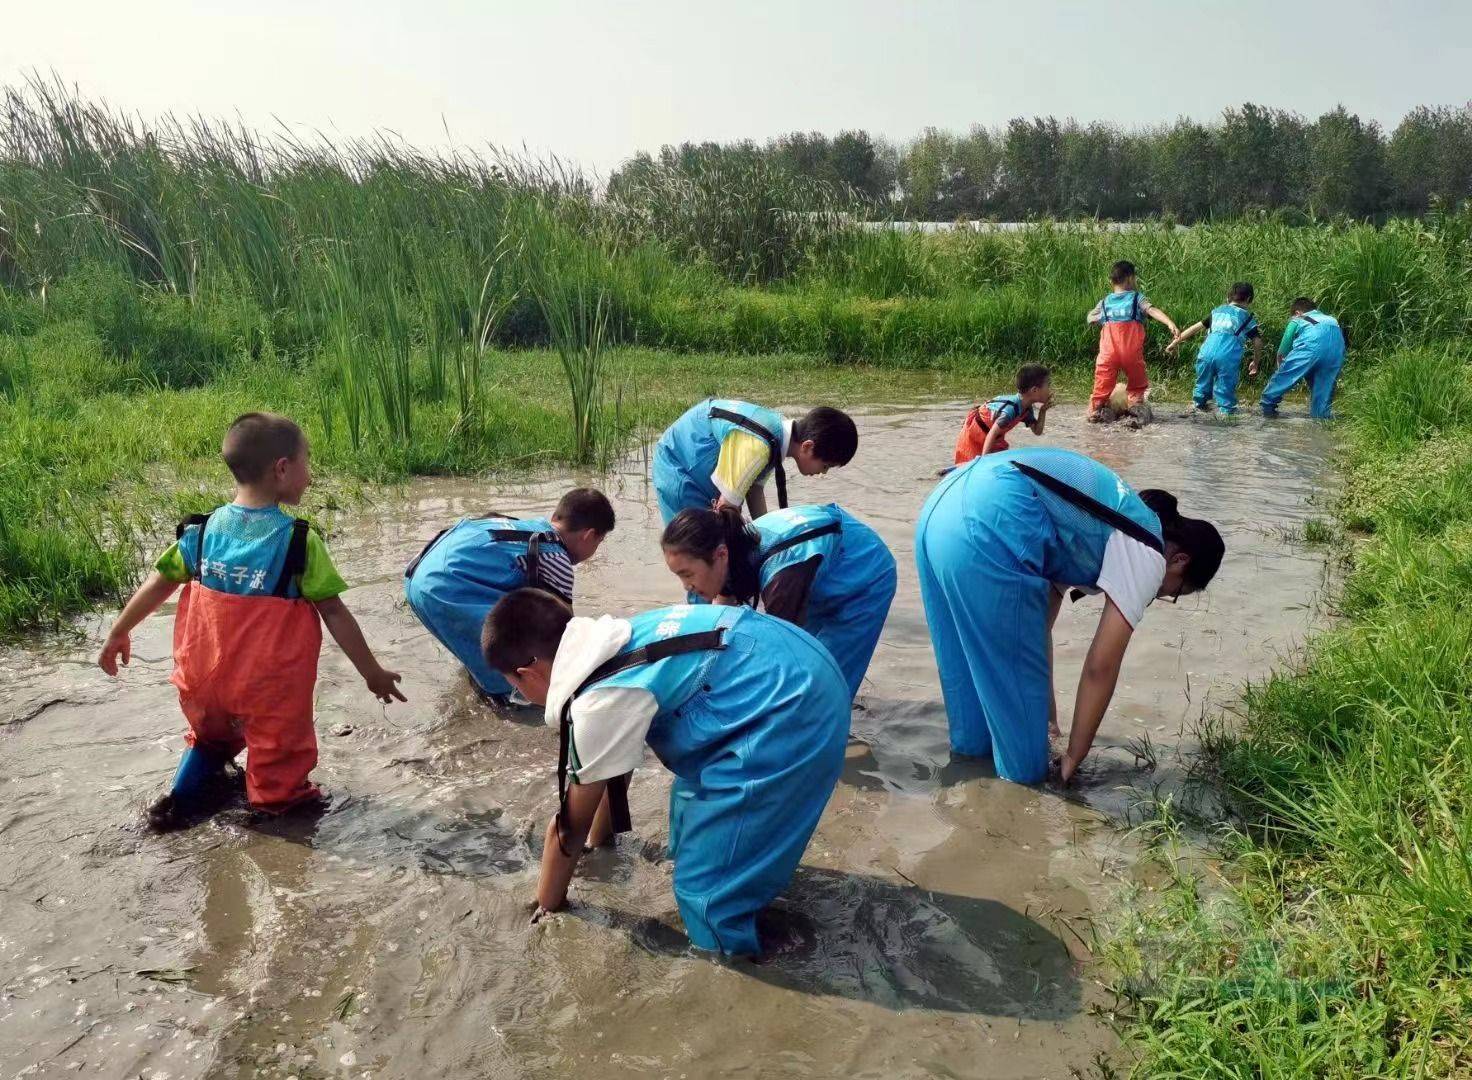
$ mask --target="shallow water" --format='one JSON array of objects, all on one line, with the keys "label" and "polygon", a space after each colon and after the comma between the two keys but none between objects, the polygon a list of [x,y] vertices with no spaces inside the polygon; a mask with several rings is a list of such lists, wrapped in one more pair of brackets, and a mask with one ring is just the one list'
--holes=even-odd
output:
[{"label": "shallow water", "polygon": [[[911,556],[913,520],[953,442],[961,406],[868,408],[858,462],[825,478],[790,477],[793,502],[837,500],[881,531],[900,562],[900,589],[853,723],[861,736],[797,877],[780,904],[799,944],[765,964],[721,963],[685,949],[663,855],[667,777],[651,762],[634,780],[635,838],[585,860],[571,910],[536,927],[526,925],[541,829],[554,804],[555,735],[534,716],[503,717],[478,704],[450,657],[417,624],[400,598],[400,569],[432,533],[466,512],[546,513],[569,478],[520,483],[421,481],[337,522],[333,552],[354,588],[347,598],[385,664],[403,673],[410,705],[378,706],[329,641],[318,690],[319,780],[335,797],[322,819],[262,832],[226,815],[183,834],[153,838],[137,822],[178,761],[182,723],[168,680],[172,606],[137,631],[132,668],[116,683],[93,668],[94,641],[0,653],[0,900],[0,1076],[552,1076],[592,1067],[599,1076],[1066,1076],[1112,1044],[1090,1006],[1107,1003],[1086,969],[1088,923],[1131,874],[1132,848],[1118,827],[1141,796],[1180,784],[1183,727],[1294,645],[1312,625],[1323,557],[1281,537],[1305,517],[1327,474],[1328,435],[1308,422],[1163,422],[1138,432],[1087,426],[1076,413],[1051,416],[1045,442],[1088,451],[1134,482],[1176,491],[1184,511],[1216,520],[1227,537],[1228,560],[1206,596],[1154,607],[1136,637],[1082,786],[1069,794],[1002,783],[985,764],[952,762]],[[681,597],[657,554],[658,519],[642,456],[601,482],[616,500],[619,526],[598,557],[579,572],[580,610],[626,612]],[[1062,723],[1100,601],[1066,607],[1056,633]]]}]

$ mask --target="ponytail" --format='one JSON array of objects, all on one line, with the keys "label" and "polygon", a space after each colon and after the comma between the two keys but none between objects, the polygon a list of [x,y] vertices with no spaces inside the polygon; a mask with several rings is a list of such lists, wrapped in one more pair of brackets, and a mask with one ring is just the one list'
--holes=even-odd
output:
[{"label": "ponytail", "polygon": [[724,506],[719,510],[689,508],[678,513],[665,528],[660,542],[663,548],[709,563],[713,561],[717,549],[724,543],[729,555],[727,580],[722,592],[743,604],[754,605],[761,589],[757,566],[760,543],[759,535],[743,518],[740,509]]},{"label": "ponytail", "polygon": [[1177,499],[1173,494],[1159,489],[1149,489],[1139,492],[1140,500],[1156,514],[1160,521],[1164,541],[1190,557],[1185,570],[1185,578],[1193,591],[1204,589],[1217,573],[1224,555],[1225,545],[1220,533],[1213,524],[1205,520],[1186,517],[1180,514]]}]

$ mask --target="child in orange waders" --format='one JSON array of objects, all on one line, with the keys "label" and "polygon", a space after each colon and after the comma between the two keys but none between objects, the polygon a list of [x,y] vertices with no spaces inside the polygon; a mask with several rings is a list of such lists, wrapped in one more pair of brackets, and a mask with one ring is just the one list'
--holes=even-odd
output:
[{"label": "child in orange waders", "polygon": [[174,682],[191,731],[170,791],[149,807],[148,822],[159,831],[185,825],[212,788],[217,789],[227,763],[246,749],[245,790],[252,808],[275,814],[322,797],[308,778],[318,758],[313,716],[313,698],[323,622],[380,701],[406,700],[396,686],[401,676],[380,666],[339,594],[347,589],[319,536],[279,507],[297,504],[311,481],[307,439],[295,422],[273,414],[249,413],[234,420],[224,439],[221,453],[236,482],[234,502],[180,523],[177,539],[122,611],[103,645],[97,663],[111,676],[131,659],[130,631],[185,584],[174,623]]},{"label": "child in orange waders", "polygon": [[1017,393],[999,396],[970,411],[955,445],[955,464],[960,465],[976,457],[1010,449],[1006,436],[1019,423],[1029,428],[1035,436],[1043,433],[1047,409],[1054,400],[1049,369],[1042,365],[1028,363],[1019,369],[1016,380]]},{"label": "child in orange waders", "polygon": [[1145,321],[1147,317],[1163,323],[1171,331],[1173,338],[1179,335],[1178,327],[1166,313],[1152,304],[1136,287],[1136,269],[1132,262],[1122,260],[1113,264],[1110,271],[1112,291],[1088,313],[1087,322],[1101,326],[1101,336],[1093,389],[1087,419],[1095,423],[1115,418],[1111,410],[1105,409],[1121,370],[1126,375],[1128,404],[1132,412],[1144,402],[1149,386],[1144,357]]}]

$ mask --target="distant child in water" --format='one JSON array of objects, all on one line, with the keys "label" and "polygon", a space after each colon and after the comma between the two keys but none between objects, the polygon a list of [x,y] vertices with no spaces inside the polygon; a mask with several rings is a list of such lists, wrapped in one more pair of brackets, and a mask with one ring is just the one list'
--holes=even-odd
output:
[{"label": "distant child in water", "polygon": [[974,408],[967,416],[955,446],[955,463],[959,465],[983,455],[1010,449],[1006,436],[1019,423],[1032,430],[1034,436],[1043,434],[1046,412],[1054,400],[1049,368],[1038,364],[1026,364],[1019,369],[1016,380],[1017,393],[996,397]]},{"label": "distant child in water", "polygon": [[1093,390],[1087,419],[1097,422],[1113,418],[1112,414],[1104,410],[1114,389],[1119,372],[1123,371],[1127,380],[1127,396],[1130,409],[1138,409],[1145,400],[1149,385],[1144,356],[1146,318],[1158,320],[1171,331],[1173,339],[1179,336],[1179,330],[1170,316],[1152,304],[1137,288],[1136,269],[1132,262],[1121,260],[1112,265],[1109,276],[1113,289],[1088,313],[1087,322],[1101,326],[1101,336]]},{"label": "distant child in water", "polygon": [[308,440],[294,421],[273,414],[249,413],[236,418],[223,439],[222,455],[236,482],[233,502],[179,524],[176,542],[158,559],[154,570],[122,611],[102,647],[97,664],[111,676],[131,659],[130,631],[185,585],[174,623],[174,670],[171,676],[191,731],[170,791],[149,807],[149,824],[160,830],[182,826],[211,788],[217,789],[228,762],[246,749],[245,792],[253,809],[277,814],[322,797],[308,777],[317,762],[313,701],[323,622],[379,700],[406,700],[397,685],[401,676],[380,666],[341,595],[347,588],[319,536],[280,508],[298,503],[311,482]]},{"label": "distant child in water", "polygon": [[1255,376],[1259,369],[1262,337],[1256,318],[1250,310],[1255,295],[1252,283],[1238,282],[1232,285],[1227,295],[1227,303],[1212,310],[1208,317],[1184,329],[1166,348],[1167,353],[1174,353],[1179,344],[1206,328],[1209,333],[1198,354],[1193,402],[1195,412],[1206,412],[1213,401],[1220,415],[1233,415],[1237,410],[1237,390],[1240,379],[1241,361],[1246,341],[1252,341],[1253,353],[1248,370],[1249,376]]}]

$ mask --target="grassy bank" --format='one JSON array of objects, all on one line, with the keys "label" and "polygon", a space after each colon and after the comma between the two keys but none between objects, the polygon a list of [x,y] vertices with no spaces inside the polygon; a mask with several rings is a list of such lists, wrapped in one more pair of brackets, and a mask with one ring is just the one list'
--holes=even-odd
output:
[{"label": "grassy bank", "polygon": [[1106,956],[1119,975],[1126,1040],[1139,1075],[1262,1077],[1454,1076],[1472,1073],[1472,625],[1467,598],[1472,582],[1472,355],[1464,347],[1399,351],[1385,358],[1363,386],[1347,431],[1348,482],[1337,525],[1356,537],[1338,605],[1344,619],[1314,641],[1300,662],[1247,692],[1242,723],[1212,734],[1203,769],[1235,812],[1219,874],[1171,860],[1171,884],[1114,928]]},{"label": "grassy bank", "polygon": [[[417,474],[490,472],[569,462],[577,457],[572,401],[557,354],[539,349],[484,353],[475,427],[465,427],[454,397],[434,398],[429,357],[419,349],[410,358],[410,391],[417,403],[413,440],[402,444],[384,433],[353,442],[331,390],[336,373],[328,363],[246,354],[217,366],[204,384],[174,388],[148,377],[147,359],[111,353],[90,321],[51,322],[33,333],[0,341],[0,451],[0,636],[54,622],[98,602],[118,602],[152,551],[183,514],[215,505],[229,494],[228,477],[218,460],[219,441],[230,420],[243,411],[266,408],[298,417],[309,433],[320,484],[310,493],[306,510],[319,510],[358,481],[389,481]],[[619,349],[606,356],[605,450],[660,428],[701,395],[730,394],[771,401],[856,401],[939,393],[962,395],[981,392],[974,369],[916,372],[829,365],[818,358],[781,355],[742,357]]]}]

